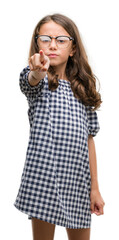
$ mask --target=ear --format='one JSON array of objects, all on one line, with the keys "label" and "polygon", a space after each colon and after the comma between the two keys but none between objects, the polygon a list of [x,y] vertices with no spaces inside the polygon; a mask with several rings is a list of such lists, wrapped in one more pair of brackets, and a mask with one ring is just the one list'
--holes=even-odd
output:
[{"label": "ear", "polygon": [[76,51],[76,49],[75,44],[74,47],[73,45],[70,53],[69,56],[72,57]]}]

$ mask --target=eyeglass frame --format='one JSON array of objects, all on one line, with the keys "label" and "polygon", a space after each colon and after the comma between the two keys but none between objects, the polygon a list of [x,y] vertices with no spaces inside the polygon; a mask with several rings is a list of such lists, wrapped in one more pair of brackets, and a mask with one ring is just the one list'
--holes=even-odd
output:
[{"label": "eyeglass frame", "polygon": [[[52,41],[52,39],[56,39],[56,41],[58,37],[67,37],[71,42],[71,40],[74,41],[74,38],[69,36],[63,35],[58,36],[54,37],[52,37],[48,35],[36,35],[35,37],[35,41],[38,46],[37,41],[37,39],[41,36],[45,36],[49,37]],[[57,42],[56,43],[57,45]]]}]

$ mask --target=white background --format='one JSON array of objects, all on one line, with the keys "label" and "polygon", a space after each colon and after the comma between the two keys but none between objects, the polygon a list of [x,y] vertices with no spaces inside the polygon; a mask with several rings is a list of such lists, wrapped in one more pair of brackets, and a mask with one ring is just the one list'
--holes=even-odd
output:
[{"label": "white background", "polygon": [[[89,58],[89,62],[96,76],[99,78],[101,86],[100,92],[102,96],[103,103],[98,114],[100,125],[100,131],[95,138],[97,156],[98,172],[98,176],[100,191],[105,202],[104,215],[100,216],[92,215],[91,240],[118,239],[119,209],[118,205],[119,203],[119,138],[119,106],[119,66],[119,28],[118,24],[119,20],[119,14],[118,1],[114,0],[98,0],[66,1],[62,0],[58,1],[36,1],[25,0],[17,1],[13,0],[9,1],[4,1],[0,7],[0,30],[1,34],[0,41],[0,148],[0,213],[1,229],[0,234],[2,239],[23,240],[32,239],[31,221],[27,220],[27,216],[19,211],[13,206],[19,186],[24,163],[29,133],[29,124],[27,114],[28,107],[26,99],[19,89],[19,74],[26,65],[27,67],[27,61],[31,38],[34,29],[38,21],[47,14],[60,13],[64,14],[71,18],[78,26],[84,44]],[[55,235],[55,239],[67,239],[65,228],[56,225]]]}]

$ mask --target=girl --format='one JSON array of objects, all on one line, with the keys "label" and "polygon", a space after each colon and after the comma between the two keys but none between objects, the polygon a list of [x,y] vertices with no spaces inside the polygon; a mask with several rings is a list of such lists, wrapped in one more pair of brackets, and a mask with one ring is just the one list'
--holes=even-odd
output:
[{"label": "girl", "polygon": [[28,114],[30,123],[30,134],[25,163],[22,175],[20,188],[14,206],[24,213],[28,214],[28,218],[32,220],[33,240],[54,240],[55,225],[65,226],[69,240],[90,240],[91,216],[92,213],[99,215],[103,214],[104,203],[99,190],[97,175],[97,168],[95,146],[93,138],[99,130],[99,125],[96,111],[95,110],[99,108],[102,101],[99,93],[96,89],[96,80],[89,65],[86,53],[81,40],[78,29],[73,21],[64,15],[58,14],[45,16],[37,25],[33,33],[29,55],[29,65],[20,73],[20,88],[27,98],[29,106]]}]

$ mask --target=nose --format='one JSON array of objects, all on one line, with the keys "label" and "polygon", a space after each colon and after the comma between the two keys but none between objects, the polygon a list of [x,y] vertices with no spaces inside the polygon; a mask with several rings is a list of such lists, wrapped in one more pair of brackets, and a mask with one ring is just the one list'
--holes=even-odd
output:
[{"label": "nose", "polygon": [[51,40],[49,48],[52,49],[57,49],[57,46],[56,41],[53,37],[52,40]]}]

